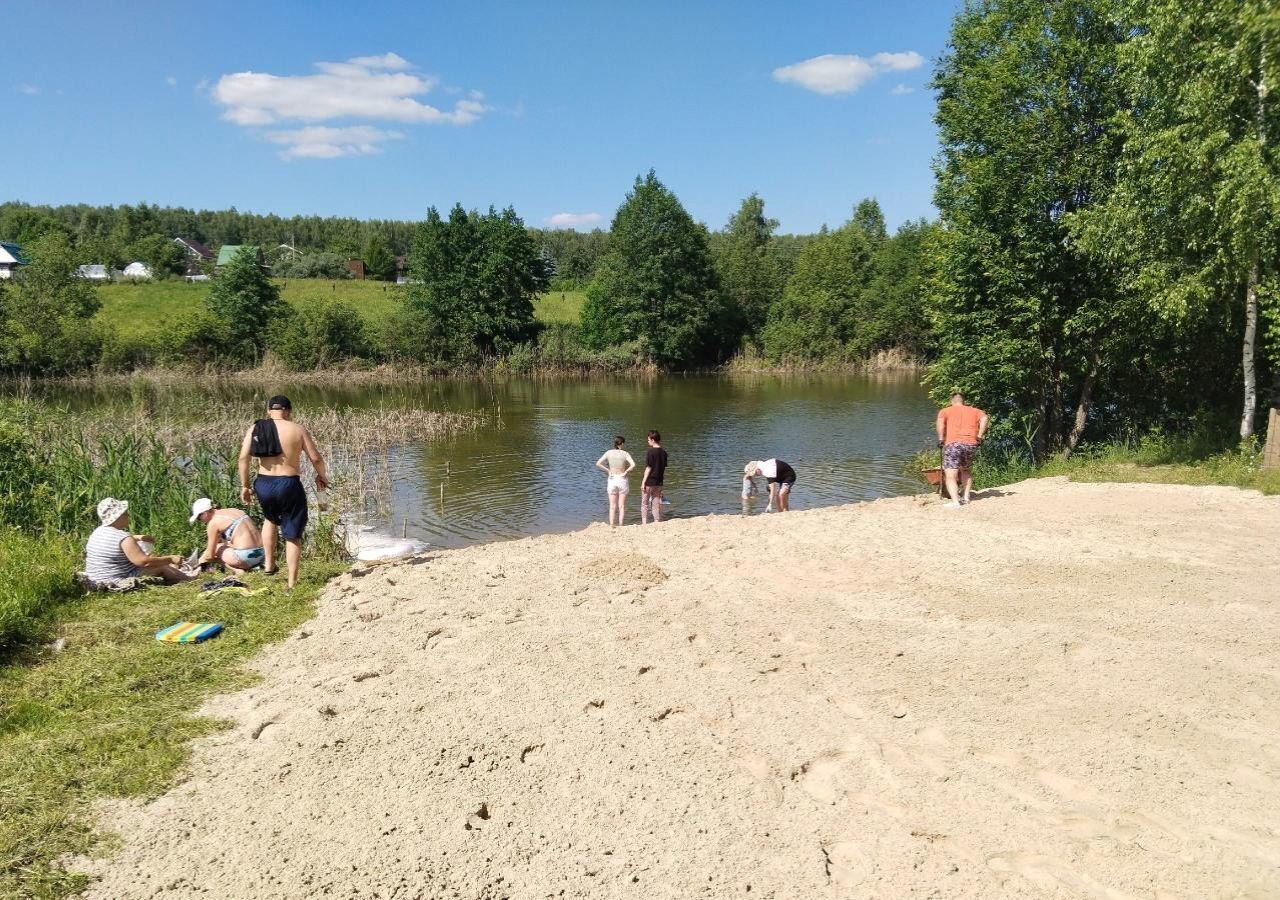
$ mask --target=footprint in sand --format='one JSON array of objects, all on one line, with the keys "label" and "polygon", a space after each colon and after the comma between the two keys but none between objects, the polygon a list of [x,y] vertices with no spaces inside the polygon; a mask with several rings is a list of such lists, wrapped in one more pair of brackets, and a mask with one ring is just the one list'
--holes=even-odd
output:
[{"label": "footprint in sand", "polygon": [[843,764],[855,758],[856,754],[851,751],[845,750],[826,752],[805,763],[792,772],[791,779],[799,784],[803,790],[816,800],[823,803],[833,803],[839,795],[835,783],[835,777]]},{"label": "footprint in sand", "polygon": [[1081,895],[1099,900],[1135,900],[1131,896],[1102,884],[1085,874],[1071,869],[1063,860],[1045,855],[1020,852],[1008,852],[991,856],[987,860],[988,867],[999,875],[1004,876],[1016,875],[1047,891],[1056,891],[1063,887],[1076,891]]},{"label": "footprint in sand", "polygon": [[825,872],[833,885],[838,888],[853,888],[867,880],[873,874],[874,864],[855,842],[843,841],[824,845],[821,847],[824,859]]}]

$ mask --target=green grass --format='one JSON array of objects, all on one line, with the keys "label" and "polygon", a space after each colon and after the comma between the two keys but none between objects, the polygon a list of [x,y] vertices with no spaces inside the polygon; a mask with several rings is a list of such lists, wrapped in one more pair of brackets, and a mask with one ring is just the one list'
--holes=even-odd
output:
[{"label": "green grass", "polygon": [[[211,286],[210,282],[190,284],[180,281],[105,284],[97,289],[103,304],[96,320],[112,327],[125,340],[145,339],[177,323],[184,317],[203,308],[203,301]],[[335,298],[348,301],[360,309],[367,323],[375,326],[394,310],[403,288],[383,282],[372,281],[307,279],[278,279],[283,299],[297,307],[317,298]],[[545,293],[535,304],[535,317],[543,323],[578,322],[586,293],[578,291]]]},{"label": "green grass", "polygon": [[[167,789],[188,756],[190,740],[224,727],[224,723],[189,715],[205,696],[251,685],[256,678],[241,666],[267,644],[281,639],[312,614],[316,595],[337,566],[304,562],[303,577],[292,594],[285,594],[279,579],[249,575],[250,586],[268,588],[261,596],[208,598],[193,584],[120,595],[95,595],[65,606],[58,633],[67,640],[62,653],[36,648],[0,667],[0,897],[58,898],[83,889],[85,877],[64,871],[56,862],[66,854],[84,854],[111,844],[95,827],[93,805],[102,798],[155,797]],[[227,628],[222,635],[201,645],[171,645],[154,641],[154,631],[181,620],[221,622]]]},{"label": "green grass", "polygon": [[580,322],[582,309],[585,299],[585,291],[553,291],[541,296],[535,304],[535,317],[538,321],[548,324],[562,323],[575,324]]},{"label": "green grass", "polygon": [[[1083,447],[1069,459],[1054,458],[1035,468],[1024,455],[1004,457],[994,452],[980,453],[973,470],[975,490],[1008,484],[1030,478],[1063,476],[1078,482],[1146,483],[1231,486],[1272,495],[1280,494],[1280,469],[1263,470],[1261,451],[1256,447],[1214,452],[1206,451],[1201,442],[1153,434],[1133,444],[1108,444]],[[918,454],[911,470],[939,465],[937,450]]]}]

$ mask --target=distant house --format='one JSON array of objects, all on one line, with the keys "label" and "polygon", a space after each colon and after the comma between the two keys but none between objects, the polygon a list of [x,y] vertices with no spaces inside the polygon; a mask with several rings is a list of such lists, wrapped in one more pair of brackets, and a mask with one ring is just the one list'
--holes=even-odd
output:
[{"label": "distant house", "polygon": [[357,259],[349,259],[345,264],[353,279],[360,280],[364,280],[366,277],[365,263],[361,260]]},{"label": "distant house", "polygon": [[15,243],[0,242],[0,280],[6,280],[11,278],[13,273],[19,266],[29,264],[29,259],[24,256],[20,246]]},{"label": "distant house", "polygon": [[255,255],[259,265],[263,266],[263,255],[260,247],[255,245],[222,245],[219,249],[215,264],[215,271],[220,269],[229,264],[242,249],[246,249]]},{"label": "distant house", "polygon": [[215,255],[211,249],[202,243],[193,239],[178,237],[173,240],[182,248],[185,256],[185,266],[184,273],[188,278],[193,279],[204,277],[203,265],[214,260]]},{"label": "distant house", "polygon": [[77,276],[84,279],[94,281],[107,281],[111,280],[111,273],[107,266],[102,264],[91,264],[77,266]]},{"label": "distant house", "polygon": [[152,271],[146,264],[140,261],[134,261],[125,266],[122,273],[123,277],[133,279],[150,279],[152,276]]},{"label": "distant house", "polygon": [[277,246],[276,251],[276,257],[279,259],[296,259],[302,256],[301,251],[289,244],[282,243]]},{"label": "distant house", "polygon": [[402,255],[400,256],[395,256],[395,284],[404,284],[408,282],[408,272],[407,257]]}]

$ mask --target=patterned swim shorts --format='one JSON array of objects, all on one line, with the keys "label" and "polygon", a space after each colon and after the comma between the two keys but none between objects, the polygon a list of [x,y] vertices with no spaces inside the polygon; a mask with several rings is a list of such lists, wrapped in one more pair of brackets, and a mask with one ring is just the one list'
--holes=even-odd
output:
[{"label": "patterned swim shorts", "polygon": [[943,469],[967,469],[971,467],[977,450],[977,445],[969,443],[951,443],[944,446],[943,457]]}]

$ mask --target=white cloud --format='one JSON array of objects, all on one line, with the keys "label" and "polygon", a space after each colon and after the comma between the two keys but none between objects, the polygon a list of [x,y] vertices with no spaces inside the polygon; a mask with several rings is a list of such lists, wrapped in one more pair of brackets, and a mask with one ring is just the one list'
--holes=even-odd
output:
[{"label": "white cloud", "polygon": [[42,91],[38,86],[27,83],[21,83],[16,86],[15,89],[18,93],[26,95],[36,95]]},{"label": "white cloud", "polygon": [[602,215],[596,212],[584,213],[577,213],[561,212],[548,217],[544,223],[553,228],[575,228],[581,226],[597,224],[602,221]]},{"label": "white cloud", "polygon": [[331,127],[324,126],[311,126],[298,129],[267,132],[265,136],[268,141],[285,146],[280,155],[283,160],[303,158],[326,159],[353,156],[371,155],[381,152],[380,144],[389,140],[397,140],[406,137],[403,133],[366,126]]},{"label": "white cloud", "polygon": [[280,76],[266,73],[242,72],[222,76],[213,88],[214,101],[225,107],[224,118],[242,125],[256,125],[288,120],[319,122],[339,118],[359,118],[407,123],[429,123],[467,124],[477,118],[485,107],[474,99],[459,101],[450,112],[415,100],[415,96],[427,93],[436,85],[435,80],[400,71],[391,71],[408,64],[394,53],[381,57],[358,57],[343,63],[317,63],[320,75]]},{"label": "white cloud", "polygon": [[925,60],[919,53],[911,51],[896,53],[877,53],[872,58],[872,63],[880,69],[887,71],[907,71],[916,69],[923,65]]},{"label": "white cloud", "polygon": [[[437,87],[437,80],[407,71],[413,64],[393,52],[381,55],[356,57],[340,63],[317,62],[318,75],[276,75],[267,73],[241,72],[221,76],[211,90],[213,101],[224,108],[222,118],[248,128],[288,122],[321,123],[352,119],[394,123],[468,125],[490,110],[479,91],[471,91],[444,110],[415,99]],[[281,158],[329,158],[377,153],[381,142],[405,137],[402,133],[366,126],[342,125],[327,127],[316,126],[268,132],[266,139],[288,146]]]},{"label": "white cloud", "polygon": [[775,80],[785,83],[793,83],[817,93],[828,95],[852,93],[882,73],[888,71],[907,71],[923,65],[925,59],[913,50],[899,53],[877,53],[869,59],[850,54],[827,54],[775,69],[773,73]]},{"label": "white cloud", "polygon": [[394,52],[389,52],[379,56],[365,56],[353,58],[347,62],[353,65],[368,68],[376,68],[399,71],[412,68],[412,64]]},{"label": "white cloud", "polygon": [[167,76],[165,80],[166,84],[171,87],[175,87],[178,83],[176,77],[172,76]]},{"label": "white cloud", "polygon": [[916,88],[900,83],[891,90],[890,94],[897,96],[910,94],[914,92]]}]

